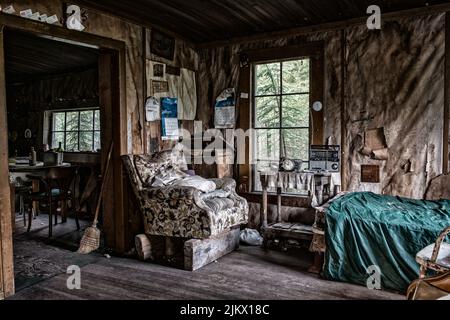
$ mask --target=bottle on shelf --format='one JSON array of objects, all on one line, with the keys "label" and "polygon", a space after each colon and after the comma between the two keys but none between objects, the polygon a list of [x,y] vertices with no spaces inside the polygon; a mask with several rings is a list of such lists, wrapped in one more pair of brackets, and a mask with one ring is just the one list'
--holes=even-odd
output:
[{"label": "bottle on shelf", "polygon": [[35,149],[33,148],[35,147],[31,147],[30,158],[30,166],[35,166],[37,162],[37,158]]},{"label": "bottle on shelf", "polygon": [[59,153],[63,153],[64,151],[62,147],[62,142],[59,142],[58,144],[59,146],[58,147],[55,151]]},{"label": "bottle on shelf", "polygon": [[63,155],[64,151],[62,147],[62,142],[59,142],[59,146],[58,147],[55,151],[57,154],[57,164],[59,165],[63,164]]}]

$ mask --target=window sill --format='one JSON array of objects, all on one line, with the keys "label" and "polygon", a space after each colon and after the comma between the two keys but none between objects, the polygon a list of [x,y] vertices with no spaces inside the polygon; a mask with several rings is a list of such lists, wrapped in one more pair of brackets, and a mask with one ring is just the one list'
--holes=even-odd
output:
[{"label": "window sill", "polygon": [[96,152],[82,151],[65,151],[62,153],[67,154],[79,154],[96,155],[100,155],[100,152]]},{"label": "window sill", "polygon": [[[307,196],[303,195],[283,194],[282,193],[281,198],[282,206],[309,208],[311,207],[311,198]],[[239,195],[245,198],[248,202],[255,203],[261,203],[262,199],[262,192],[248,192],[246,193],[239,193]],[[268,193],[268,204],[277,205],[277,195],[274,193]]]}]

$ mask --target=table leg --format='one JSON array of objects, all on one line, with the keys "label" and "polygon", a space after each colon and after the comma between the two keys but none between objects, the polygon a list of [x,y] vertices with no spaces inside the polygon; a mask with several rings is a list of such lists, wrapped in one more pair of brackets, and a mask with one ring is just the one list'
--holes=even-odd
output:
[{"label": "table leg", "polygon": [[324,255],[323,253],[315,252],[314,255],[314,262],[312,266],[311,265],[307,272],[318,274],[320,274],[321,271],[323,266],[324,260]]},{"label": "table leg", "polygon": [[[32,180],[32,193],[39,192],[39,181],[35,180]],[[39,203],[35,201],[35,202],[32,203],[32,205],[35,216],[38,216],[39,214]]]},{"label": "table leg", "polygon": [[282,202],[282,198],[281,196],[282,192],[282,188],[280,187],[278,187],[277,190],[277,222],[280,223],[282,222],[281,216]]},{"label": "table leg", "polygon": [[10,193],[11,211],[11,223],[13,234],[15,230],[15,218],[16,214],[15,207],[15,186],[12,182],[10,185]]},{"label": "table leg", "polygon": [[263,191],[262,195],[261,212],[261,229],[267,228],[268,223],[267,218],[267,213],[268,207],[267,209],[268,194],[267,190],[268,186],[268,176],[266,175],[261,175],[260,178]]}]

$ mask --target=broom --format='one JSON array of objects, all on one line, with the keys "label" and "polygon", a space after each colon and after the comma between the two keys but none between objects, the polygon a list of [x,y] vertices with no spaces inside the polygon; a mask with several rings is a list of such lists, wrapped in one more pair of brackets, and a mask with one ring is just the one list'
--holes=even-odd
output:
[{"label": "broom", "polygon": [[100,245],[100,237],[101,233],[97,226],[100,207],[104,191],[104,187],[107,179],[109,170],[111,155],[112,155],[113,143],[111,143],[108,153],[106,163],[104,174],[102,178],[101,188],[96,208],[94,219],[92,226],[87,228],[81,240],[79,249],[78,249],[77,253],[84,254],[88,254],[98,249]]}]

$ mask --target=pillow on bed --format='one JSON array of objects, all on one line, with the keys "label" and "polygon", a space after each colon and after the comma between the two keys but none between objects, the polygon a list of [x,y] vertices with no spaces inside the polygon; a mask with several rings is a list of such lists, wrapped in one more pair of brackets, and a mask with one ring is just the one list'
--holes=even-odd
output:
[{"label": "pillow on bed", "polygon": [[203,178],[199,176],[189,176],[185,178],[180,180],[175,181],[171,184],[172,186],[189,187],[193,187],[205,193],[213,192],[216,188],[216,184],[212,181]]}]

